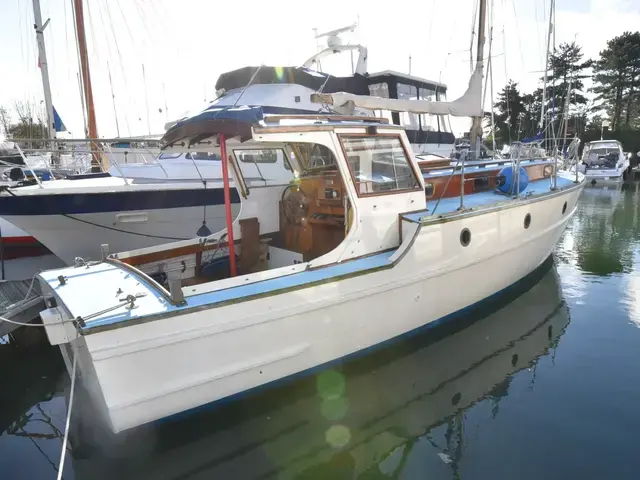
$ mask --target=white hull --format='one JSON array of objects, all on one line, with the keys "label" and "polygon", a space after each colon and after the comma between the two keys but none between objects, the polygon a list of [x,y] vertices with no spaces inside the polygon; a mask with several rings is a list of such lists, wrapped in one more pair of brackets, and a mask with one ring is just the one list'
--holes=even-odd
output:
[{"label": "white hull", "polygon": [[[409,235],[416,224],[404,224],[404,241],[390,259],[397,261],[392,268],[284,293],[226,305],[223,309],[203,308],[134,325],[86,334],[78,343],[80,348],[80,370],[88,381],[100,379],[100,387],[89,385],[89,391],[97,392],[95,402],[105,408],[114,431],[119,431],[162,418],[284,378],[359,352],[425,326],[489,297],[525,277],[549,256],[573,213],[581,188],[579,187],[476,215],[470,214],[445,222],[428,223],[421,226],[414,237]],[[462,247],[459,240],[463,227],[473,232],[470,246]],[[528,212],[532,220],[529,229],[523,228],[523,220]]]},{"label": "white hull", "polygon": [[[339,424],[348,425],[351,441],[344,447],[357,461],[357,472],[362,474],[390,455],[408,439],[404,436],[388,435],[399,428],[413,437],[421,436],[454,414],[471,406],[512,374],[529,366],[555,344],[569,321],[568,312],[559,295],[556,271],[552,268],[542,279],[510,304],[476,323],[432,344],[428,341],[417,350],[402,348],[383,356],[384,365],[376,355],[353,369],[339,369],[346,378],[346,389],[341,399],[348,398],[349,408]],[[332,428],[320,406],[316,388],[307,390],[302,383],[276,393],[278,397],[287,399],[264,411],[263,406],[271,397],[257,396],[245,403],[245,413],[234,424],[219,428],[217,418],[226,418],[225,409],[197,420],[206,423],[206,435],[168,449],[159,449],[145,455],[143,470],[147,478],[158,478],[170,471],[174,477],[198,470],[204,478],[260,478],[272,472],[273,465],[264,455],[264,451],[277,452],[280,478],[297,478],[308,469],[331,460],[336,451],[321,433]],[[80,411],[86,403],[75,401],[73,411],[79,416],[70,423],[80,431],[72,439],[74,446],[109,448],[109,458],[115,458],[111,449],[116,448],[118,457],[130,458],[139,455],[138,447],[148,444],[150,433],[160,444],[176,435],[171,427],[159,430],[142,429],[128,432],[124,438],[95,428],[91,410]],[[128,471],[125,460],[104,465],[95,463],[96,455],[74,459],[74,471],[81,478],[110,478]],[[378,392],[376,402],[371,401],[372,392]],[[528,281],[522,285],[522,292],[530,286]]]},{"label": "white hull", "polygon": [[[93,213],[70,215],[40,215],[10,216],[4,218],[18,225],[28,232],[53,253],[67,264],[73,264],[76,257],[80,257],[86,260],[99,260],[101,256],[101,244],[109,244],[109,252],[118,252],[163,244],[177,240],[195,238],[203,220],[203,207],[188,207],[139,211]],[[207,225],[212,233],[225,229],[225,214],[223,204],[206,207]],[[240,212],[240,204],[234,204],[231,209],[234,216]]]},{"label": "white hull", "polygon": [[3,239],[23,238],[32,237],[28,233],[12,224],[4,218],[0,218],[0,234]]}]

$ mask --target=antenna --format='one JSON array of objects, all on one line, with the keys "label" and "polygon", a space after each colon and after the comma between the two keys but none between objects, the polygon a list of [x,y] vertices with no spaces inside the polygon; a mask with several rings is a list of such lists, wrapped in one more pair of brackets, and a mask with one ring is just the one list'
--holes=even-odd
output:
[{"label": "antenna", "polygon": [[[357,28],[359,24],[355,23],[348,26],[340,28],[327,32],[320,34],[316,34],[316,39],[327,37],[337,37],[341,34],[347,32],[354,32]],[[317,33],[317,29],[313,29],[316,31]]]},{"label": "antenna", "polygon": [[144,64],[142,64],[143,83],[144,85],[145,93],[146,115],[147,120],[148,134],[151,135],[150,126],[149,116],[148,99],[148,95],[146,83],[146,78]]}]

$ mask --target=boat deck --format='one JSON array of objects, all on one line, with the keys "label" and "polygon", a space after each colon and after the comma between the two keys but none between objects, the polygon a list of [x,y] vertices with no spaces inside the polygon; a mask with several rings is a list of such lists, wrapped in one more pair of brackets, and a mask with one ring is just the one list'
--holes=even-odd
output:
[{"label": "boat deck", "polygon": [[[460,197],[443,198],[438,204],[438,199],[431,199],[427,204],[427,209],[403,215],[404,219],[415,222],[419,222],[426,217],[432,217],[437,218],[449,214],[457,212],[460,205]],[[464,205],[465,209],[470,209],[489,206],[494,204],[511,201],[512,197],[497,193],[493,191],[485,191],[464,196]],[[550,191],[550,179],[541,179],[529,183],[525,191],[521,193],[521,197],[529,197],[541,195]],[[557,182],[558,190],[562,190],[576,185],[571,178],[558,176]]]},{"label": "boat deck", "polygon": [[[83,317],[87,325],[82,329],[88,333],[93,329],[152,316],[171,313],[204,306],[219,306],[297,288],[302,288],[391,267],[396,249],[316,269],[301,271],[267,279],[246,279],[253,282],[223,289],[185,296],[185,305],[173,305],[159,289],[136,271],[114,263],[104,262],[82,267],[71,267],[43,272],[41,276],[58,295],[73,317]],[[511,201],[508,197],[489,191],[465,196],[466,209]],[[443,199],[438,206],[434,219],[456,212],[459,205],[459,197]],[[548,193],[550,189],[549,178],[530,183],[523,195],[529,197]],[[431,217],[435,202],[430,202],[431,209],[407,214],[402,217],[416,223]],[[569,177],[558,177],[559,191],[575,185]],[[129,294],[136,295],[135,308],[127,309],[123,300]],[[65,276],[64,283],[60,283],[59,276]],[[99,296],[94,295],[98,291],[104,294]],[[109,291],[105,290],[105,285],[109,286]]]},{"label": "boat deck", "polygon": [[[96,316],[87,321],[84,330],[89,331],[93,328],[133,320],[138,318],[173,312],[205,305],[227,304],[242,299],[266,295],[296,287],[313,285],[391,266],[390,256],[396,251],[393,250],[314,270],[306,270],[301,272],[239,286],[185,297],[186,304],[177,306],[169,303],[159,291],[142,277],[113,264],[105,262],[85,267],[70,267],[58,270],[43,272],[40,276],[51,286],[74,317],[86,317],[111,308],[120,303],[122,307]],[[125,309],[125,303],[119,300],[130,294],[138,296],[134,309]],[[104,295],[96,298],[95,291],[103,291]],[[65,277],[65,284],[61,285],[59,279],[61,275]],[[113,291],[105,291],[104,285],[109,285]]]}]

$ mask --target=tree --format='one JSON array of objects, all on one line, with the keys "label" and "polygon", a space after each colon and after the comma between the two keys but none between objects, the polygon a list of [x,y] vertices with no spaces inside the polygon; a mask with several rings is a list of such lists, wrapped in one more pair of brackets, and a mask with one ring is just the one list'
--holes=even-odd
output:
[{"label": "tree", "polygon": [[596,63],[594,69],[595,74],[593,91],[597,94],[597,99],[605,103],[605,111],[611,117],[612,131],[620,128],[623,124],[628,127],[640,126],[640,32],[627,32],[608,41],[606,49],[600,52],[600,58]]},{"label": "tree", "polygon": [[591,77],[586,72],[594,65],[592,60],[583,61],[584,55],[580,46],[574,42],[570,43],[563,43],[550,54],[547,69],[547,82],[545,106],[546,113],[545,117],[548,122],[554,122],[554,132],[558,137],[558,128],[564,112],[565,104],[571,87],[571,96],[569,100],[569,108],[567,113],[569,117],[576,113],[577,106],[586,105],[588,101],[584,93],[584,79]]},{"label": "tree", "polygon": [[[0,107],[0,125],[5,130],[6,135],[14,139],[41,139],[47,137],[47,128],[45,119],[46,115],[44,109],[33,103],[24,101],[14,102],[14,110],[18,118],[18,122],[13,122],[8,109],[4,107]],[[29,142],[28,147],[33,147],[40,148],[44,146],[41,142]]]},{"label": "tree", "polygon": [[520,137],[521,123],[525,110],[522,97],[519,91],[517,82],[509,80],[506,86],[498,93],[496,102],[494,108],[494,116],[496,135],[496,142],[505,144],[517,139]]},{"label": "tree", "polygon": [[0,106],[0,127],[6,136],[7,134],[8,136],[11,123],[11,116],[9,111],[6,107]]}]

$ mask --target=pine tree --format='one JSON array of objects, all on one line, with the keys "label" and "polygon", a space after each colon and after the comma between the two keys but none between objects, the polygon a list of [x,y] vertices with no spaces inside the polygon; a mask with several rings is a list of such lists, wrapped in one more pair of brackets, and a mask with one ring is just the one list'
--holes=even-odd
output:
[{"label": "pine tree", "polygon": [[619,129],[623,124],[627,127],[640,126],[640,32],[626,32],[608,41],[606,49],[600,52],[600,58],[596,63],[594,80],[595,86],[593,90],[597,95],[597,99],[604,102],[605,110],[611,119],[611,130]]},{"label": "pine tree", "polygon": [[560,133],[557,129],[563,114],[567,97],[571,87],[571,94],[568,112],[570,116],[574,114],[577,106],[586,106],[588,101],[584,93],[584,79],[589,78],[588,70],[594,65],[592,60],[583,61],[584,55],[580,46],[573,42],[561,44],[550,56],[547,69],[548,73],[545,106],[545,124],[553,120],[556,136]]},{"label": "pine tree", "polygon": [[497,98],[494,108],[494,112],[496,135],[496,142],[504,144],[517,140],[520,136],[520,126],[525,110],[522,97],[518,88],[518,83],[510,79],[506,86],[498,93]]}]

